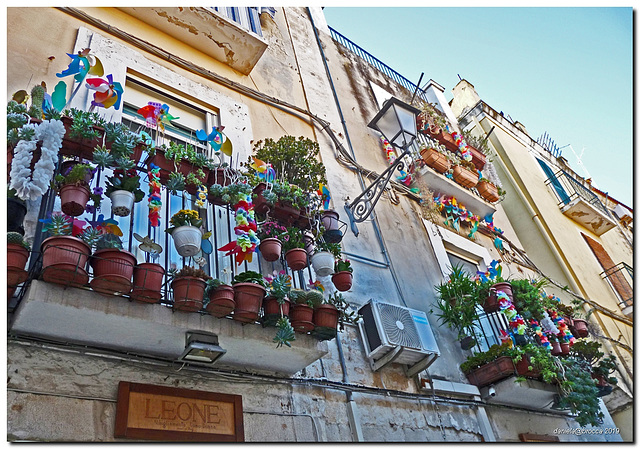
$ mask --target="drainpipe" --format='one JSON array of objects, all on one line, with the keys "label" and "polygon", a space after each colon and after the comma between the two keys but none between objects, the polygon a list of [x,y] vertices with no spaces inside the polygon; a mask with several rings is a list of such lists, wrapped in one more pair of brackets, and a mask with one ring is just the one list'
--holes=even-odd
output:
[{"label": "drainpipe", "polygon": [[[346,391],[348,417],[353,441],[357,442],[361,442],[365,441],[362,433],[362,429],[360,423],[360,416],[357,404],[354,400],[352,391]],[[340,337],[340,333],[336,337],[336,343],[337,345],[340,363],[343,375],[343,381],[345,384],[349,384],[349,380]]]},{"label": "drainpipe", "polygon": [[[572,272],[566,264],[563,257],[560,253],[540,217],[540,211],[535,207],[535,203],[529,201],[512,174],[513,167],[507,165],[499,153],[495,146],[491,144],[497,157],[505,168],[504,173],[509,180],[518,196],[531,216],[533,221],[559,264],[573,290],[577,292],[582,292],[582,290],[575,281]],[[618,361],[622,364],[625,369],[619,371],[629,391],[633,391],[632,382],[629,376],[630,371],[626,363],[618,351],[608,340],[604,340],[603,344],[609,352],[617,354]],[[593,308],[584,302],[583,306],[588,314],[592,312]],[[475,116],[473,120],[476,125],[486,132]]]},{"label": "drainpipe", "polygon": [[[346,124],[342,111],[335,86],[333,82],[332,78],[317,29],[314,22],[312,12],[308,6],[307,11],[314,33],[316,40],[331,89],[347,142],[353,160],[355,160],[355,155]],[[407,305],[396,274],[387,253],[383,238],[380,231],[375,212],[373,212],[373,218],[371,222],[373,226],[374,232],[379,243],[384,261],[381,265],[388,267],[400,298],[405,308]],[[361,173],[357,172],[359,182],[362,190],[366,189]]]}]

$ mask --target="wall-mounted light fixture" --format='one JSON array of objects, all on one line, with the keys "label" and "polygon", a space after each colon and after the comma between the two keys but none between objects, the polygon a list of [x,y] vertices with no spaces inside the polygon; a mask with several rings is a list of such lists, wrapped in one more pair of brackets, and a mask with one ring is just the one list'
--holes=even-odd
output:
[{"label": "wall-mounted light fixture", "polygon": [[352,232],[357,236],[359,232],[355,224],[366,220],[372,212],[377,202],[384,191],[391,177],[396,169],[404,169],[404,157],[410,154],[409,148],[417,134],[416,118],[420,111],[416,108],[391,96],[384,104],[382,108],[367,126],[382,134],[392,146],[404,150],[390,166],[357,197],[350,203],[345,203],[345,209],[350,221]]},{"label": "wall-mounted light fixture", "polygon": [[186,362],[193,362],[212,365],[224,355],[227,351],[218,345],[218,338],[215,334],[203,332],[188,331],[186,334],[186,343],[184,352],[180,356],[178,360]]}]

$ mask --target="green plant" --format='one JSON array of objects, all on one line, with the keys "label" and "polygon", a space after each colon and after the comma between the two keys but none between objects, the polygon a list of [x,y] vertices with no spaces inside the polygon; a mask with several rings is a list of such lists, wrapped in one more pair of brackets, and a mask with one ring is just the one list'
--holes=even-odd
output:
[{"label": "green plant", "polygon": [[318,290],[313,289],[306,292],[306,297],[307,303],[309,303],[314,308],[323,303],[324,299],[324,297],[323,293]]},{"label": "green plant", "polygon": [[145,194],[140,188],[140,177],[133,161],[127,158],[117,158],[115,163],[118,168],[114,169],[112,176],[107,177],[106,184],[106,195],[108,196],[115,191],[122,190],[128,191],[134,194],[134,202],[139,202],[143,199]]},{"label": "green plant", "polygon": [[542,290],[546,284],[546,280],[542,279],[538,280],[533,280],[522,279],[518,280],[510,280],[513,294],[513,303],[520,312],[523,318],[527,320],[534,319],[540,322],[544,317],[545,308],[541,296]]},{"label": "green plant", "polygon": [[277,343],[277,348],[281,347],[283,344],[291,348],[290,342],[295,340],[295,332],[288,318],[288,317],[281,316],[278,320],[276,324],[277,331],[272,342]]},{"label": "green plant", "polygon": [[337,260],[336,260],[334,268],[335,272],[341,272],[346,271],[351,273],[354,271],[351,267],[351,262],[347,259],[339,259]]},{"label": "green plant", "polygon": [[262,240],[268,238],[275,238],[280,240],[285,233],[287,232],[287,228],[276,223],[278,222],[268,221],[263,223],[259,226],[257,234],[259,239]]},{"label": "green plant", "polygon": [[97,250],[104,249],[123,249],[122,241],[119,236],[109,233],[107,234],[101,234],[98,238],[95,246]]},{"label": "green plant", "polygon": [[229,204],[235,204],[243,200],[246,200],[248,196],[252,194],[252,189],[250,185],[245,183],[235,183],[224,187],[222,197],[222,201]]},{"label": "green plant", "polygon": [[7,235],[7,243],[10,244],[15,244],[20,245],[22,246],[28,250],[30,250],[30,246],[29,244],[23,237],[20,233],[16,232],[8,232]]},{"label": "green plant", "polygon": [[268,279],[268,295],[275,297],[279,304],[283,305],[291,289],[291,276],[281,273],[272,278]]},{"label": "green plant", "polygon": [[435,124],[444,130],[447,124],[447,121],[442,112],[437,108],[435,104],[429,103],[424,103],[422,109],[423,115],[425,119],[428,124]]},{"label": "green plant", "polygon": [[353,324],[357,323],[361,317],[357,312],[349,310],[350,306],[348,302],[347,302],[339,291],[328,297],[326,303],[334,306],[338,311],[338,318],[339,330],[343,332],[345,323]]},{"label": "green plant", "polygon": [[[553,356],[544,348],[535,344],[528,344],[517,348],[519,353],[513,357],[515,363],[519,362],[523,357],[527,357],[529,361],[529,371],[535,370],[539,371],[542,378],[546,383],[551,383],[558,378],[559,367],[557,364],[556,358]],[[525,379],[521,377],[517,380],[521,381]]]},{"label": "green plant", "polygon": [[475,322],[478,318],[476,310],[477,298],[475,290],[477,285],[464,270],[462,266],[452,265],[447,281],[435,286],[438,297],[436,304],[438,311],[438,321],[452,329],[455,329],[458,333],[458,340],[462,340],[465,337],[474,335],[473,327]]},{"label": "green plant", "polygon": [[234,278],[231,284],[244,283],[253,283],[259,285],[266,288],[267,285],[261,274],[253,271],[244,271],[246,272],[238,273]]},{"label": "green plant", "polygon": [[597,376],[602,376],[606,382],[613,384],[617,384],[617,378],[610,375],[617,369],[616,362],[616,358],[613,354],[605,357],[605,353],[601,351],[601,344],[596,341],[591,341],[584,339],[578,339],[573,345],[570,350],[570,356],[581,359],[589,363],[592,373]]},{"label": "green plant", "polygon": [[[292,136],[284,136],[276,141],[270,138],[256,142],[253,149],[255,158],[271,164],[276,172],[278,179],[297,186],[304,191],[315,191],[320,183],[326,184],[326,170],[323,163],[319,159],[320,149],[317,143],[307,138],[302,137],[296,138]],[[247,162],[242,165],[249,169],[254,162],[250,156]]]},{"label": "green plant", "polygon": [[185,210],[183,209],[174,214],[170,220],[171,226],[165,230],[170,234],[177,228],[183,226],[193,226],[198,227],[202,226],[202,220],[199,216],[199,212],[196,210]]},{"label": "green plant", "polygon": [[180,172],[170,172],[166,187],[171,193],[176,194],[184,190],[186,186],[186,181],[184,175]]},{"label": "green plant", "polygon": [[565,371],[562,379],[560,383],[562,394],[558,406],[570,409],[572,413],[577,414],[576,421],[582,426],[589,424],[595,426],[601,423],[604,416],[601,411],[598,396],[598,390],[591,376],[589,363],[583,359],[569,357],[560,361]]},{"label": "green plant", "polygon": [[52,236],[68,236],[72,234],[73,224],[73,219],[70,217],[59,212],[52,212],[48,218],[38,220],[43,223],[42,232],[48,232]]},{"label": "green plant", "polygon": [[298,228],[292,227],[288,227],[286,233],[282,235],[283,248],[284,252],[297,248],[304,248],[303,232]]},{"label": "green plant", "polygon": [[479,151],[484,154],[488,154],[487,153],[489,149],[487,143],[487,138],[479,138],[467,131],[467,132],[461,129],[461,133],[463,137],[465,142]]},{"label": "green plant", "polygon": [[174,270],[170,271],[170,277],[173,279],[184,277],[195,277],[203,279],[206,283],[210,278],[209,274],[208,276],[205,271],[201,269],[189,266],[185,266],[177,271]]},{"label": "green plant", "polygon": [[318,239],[315,243],[315,247],[314,252],[318,252],[325,251],[330,253],[337,259],[341,258],[342,255],[341,250],[341,245],[338,243],[327,243],[322,239]]},{"label": "green plant", "polygon": [[105,133],[105,138],[107,142],[111,142],[111,152],[116,158],[121,157],[131,157],[136,146],[142,143],[142,138],[137,134],[132,132],[125,124],[118,122],[111,122],[104,125]]},{"label": "green plant", "polygon": [[69,137],[76,139],[95,139],[100,137],[100,132],[93,126],[103,127],[106,125],[106,121],[98,114],[94,112],[83,111],[72,107],[71,109],[64,111],[64,115],[70,117],[73,121],[69,131]]},{"label": "green plant", "polygon": [[309,303],[307,299],[307,291],[300,289],[292,289],[289,293],[289,297],[292,302],[298,304],[306,304],[312,306],[312,303]]},{"label": "green plant", "polygon": [[90,180],[96,170],[88,164],[76,164],[69,167],[64,174],[58,174],[54,179],[54,183],[57,190],[66,185],[88,186],[87,178]]}]

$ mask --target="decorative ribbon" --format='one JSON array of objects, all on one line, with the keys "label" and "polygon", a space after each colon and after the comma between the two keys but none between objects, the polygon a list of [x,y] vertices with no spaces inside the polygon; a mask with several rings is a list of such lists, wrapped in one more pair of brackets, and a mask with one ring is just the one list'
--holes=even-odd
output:
[{"label": "decorative ribbon", "polygon": [[159,227],[159,214],[162,206],[160,190],[161,186],[159,173],[161,168],[151,162],[148,172],[149,182],[149,196],[148,200],[149,214],[149,222],[152,227]]},{"label": "decorative ribbon", "polygon": [[239,265],[245,260],[251,263],[253,254],[260,241],[256,234],[257,230],[254,208],[252,201],[251,194],[249,194],[234,205],[235,217],[236,225],[234,229],[237,239],[229,243],[218,249],[218,251],[227,251],[227,255],[235,254],[237,264]]}]

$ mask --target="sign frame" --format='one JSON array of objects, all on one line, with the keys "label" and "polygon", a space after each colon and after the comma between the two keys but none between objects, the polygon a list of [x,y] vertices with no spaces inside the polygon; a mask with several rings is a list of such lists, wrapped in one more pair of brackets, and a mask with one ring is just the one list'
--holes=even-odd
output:
[{"label": "sign frame", "polygon": [[[244,442],[244,431],[242,401],[243,396],[187,389],[120,381],[118,387],[118,394],[116,408],[116,416],[114,438],[122,438],[144,440],[198,442]],[[174,430],[164,430],[148,428],[129,427],[130,392],[167,397],[221,402],[233,405],[234,421],[234,435]]]}]

